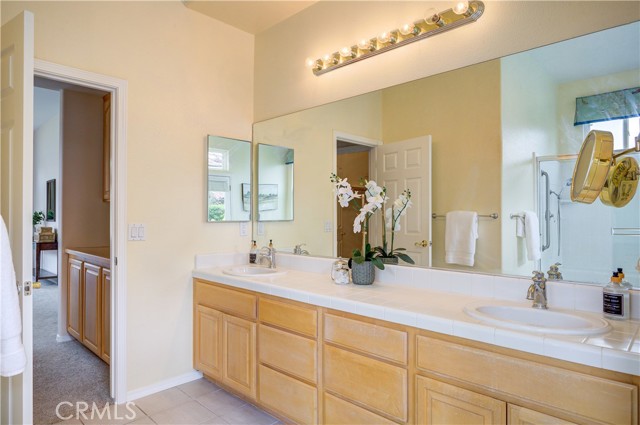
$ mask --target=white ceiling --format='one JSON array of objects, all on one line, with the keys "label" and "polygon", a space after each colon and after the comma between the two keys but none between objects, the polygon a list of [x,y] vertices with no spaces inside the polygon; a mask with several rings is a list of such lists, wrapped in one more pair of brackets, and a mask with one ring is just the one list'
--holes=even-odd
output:
[{"label": "white ceiling", "polygon": [[228,24],[241,30],[255,35],[283,21],[293,15],[316,3],[316,1],[272,1],[268,0],[258,1],[246,1],[242,0],[230,1],[221,1],[183,0],[184,5],[191,9]]}]

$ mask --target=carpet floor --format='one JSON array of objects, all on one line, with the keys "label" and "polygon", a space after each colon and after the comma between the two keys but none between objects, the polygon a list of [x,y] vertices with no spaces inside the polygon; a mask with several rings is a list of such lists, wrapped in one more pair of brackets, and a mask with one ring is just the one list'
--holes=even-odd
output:
[{"label": "carpet floor", "polygon": [[64,417],[76,411],[67,403],[86,402],[90,407],[94,402],[101,407],[112,400],[109,395],[109,366],[76,340],[60,343],[56,342],[59,290],[56,280],[41,280],[42,286],[33,290],[33,325],[34,411],[34,424],[53,424],[61,421],[56,414],[56,408],[60,402],[68,402],[60,406],[59,412]]}]

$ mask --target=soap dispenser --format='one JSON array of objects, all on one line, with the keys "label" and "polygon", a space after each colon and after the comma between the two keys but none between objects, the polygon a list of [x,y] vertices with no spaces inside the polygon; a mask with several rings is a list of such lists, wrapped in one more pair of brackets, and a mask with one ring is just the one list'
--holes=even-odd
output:
[{"label": "soap dispenser", "polygon": [[621,279],[617,271],[613,273],[609,283],[603,288],[603,313],[604,317],[615,320],[623,320],[628,319],[630,314],[629,309],[629,289],[621,285]]},{"label": "soap dispenser", "polygon": [[253,239],[249,254],[249,263],[251,264],[255,264],[257,260],[257,258],[258,250],[255,239],[254,241]]},{"label": "soap dispenser", "polygon": [[625,275],[622,268],[618,267],[620,268],[617,268],[618,274],[621,280],[621,284],[622,286],[627,288],[631,290],[632,286],[631,282],[630,282],[625,279]]}]

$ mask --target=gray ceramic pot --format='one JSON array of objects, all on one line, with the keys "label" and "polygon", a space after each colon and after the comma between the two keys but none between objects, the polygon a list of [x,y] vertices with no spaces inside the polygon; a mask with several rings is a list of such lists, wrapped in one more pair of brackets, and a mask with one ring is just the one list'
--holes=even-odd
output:
[{"label": "gray ceramic pot", "polygon": [[375,267],[372,261],[365,261],[359,265],[355,261],[351,261],[352,275],[352,280],[354,284],[363,285],[368,285],[372,284],[375,278]]}]

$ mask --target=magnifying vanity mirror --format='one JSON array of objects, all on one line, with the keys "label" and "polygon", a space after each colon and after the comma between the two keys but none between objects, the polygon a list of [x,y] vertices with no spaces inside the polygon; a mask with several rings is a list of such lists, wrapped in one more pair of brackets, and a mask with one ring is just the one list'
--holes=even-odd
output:
[{"label": "magnifying vanity mirror", "polygon": [[235,222],[251,220],[251,206],[250,197],[245,198],[242,189],[251,185],[251,142],[216,136],[207,136],[207,153],[206,216],[208,222]]},{"label": "magnifying vanity mirror", "polygon": [[[611,155],[632,147],[634,137],[640,133],[639,115],[575,125],[577,98],[640,87],[640,23],[634,23],[380,90],[254,124],[254,143],[277,145],[297,152],[293,206],[296,210],[295,220],[284,223],[262,223],[254,228],[254,237],[263,245],[272,238],[282,252],[292,251],[294,246],[304,243],[311,256],[337,256],[337,234],[343,230],[337,220],[337,205],[329,175],[336,170],[338,147],[348,144],[366,151],[365,170],[358,173],[375,180],[379,147],[421,137],[431,138],[430,201],[429,222],[431,235],[416,234],[411,249],[432,249],[432,267],[507,275],[530,276],[533,269],[545,271],[557,262],[566,281],[606,283],[613,269],[623,266],[627,280],[640,289],[640,270],[635,268],[640,256],[640,197],[636,196],[617,209],[598,202],[590,204],[570,201],[575,196],[594,199],[601,195],[577,188],[577,181],[597,177],[602,188],[613,183],[610,158],[592,172],[586,169],[572,179],[572,173],[585,136],[594,130],[612,132]],[[457,210],[477,211],[480,217],[474,267],[458,266],[444,262],[445,213]],[[528,260],[525,240],[517,235],[516,216],[528,210],[538,214],[542,250],[539,260]],[[421,208],[410,208],[401,229],[418,214],[424,214]],[[593,151],[605,144],[602,137],[582,149]],[[627,157],[638,160],[640,153],[629,153]],[[397,187],[407,187],[407,183],[399,182]],[[279,187],[278,197],[285,195]]]}]

